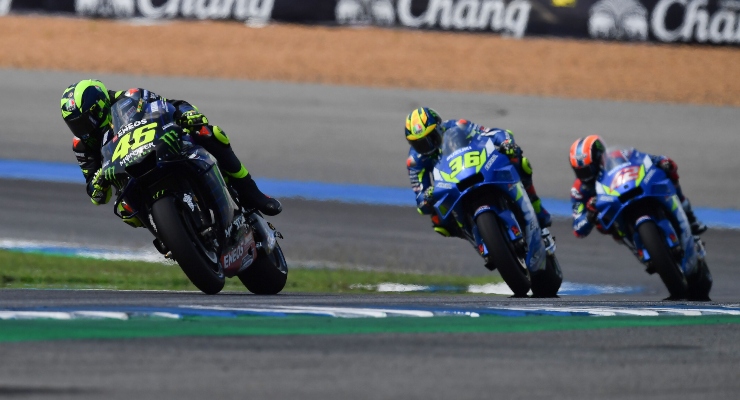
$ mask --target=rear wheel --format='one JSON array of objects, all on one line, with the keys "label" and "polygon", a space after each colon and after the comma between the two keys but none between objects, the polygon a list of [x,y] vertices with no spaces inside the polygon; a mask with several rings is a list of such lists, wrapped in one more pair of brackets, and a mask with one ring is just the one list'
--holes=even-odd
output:
[{"label": "rear wheel", "polygon": [[223,289],[225,282],[225,277],[218,263],[217,255],[205,248],[186,216],[181,214],[174,198],[167,196],[156,201],[152,207],[152,215],[155,222],[158,235],[167,248],[171,251],[174,258],[188,278],[198,289],[207,294],[216,294]]},{"label": "rear wheel", "polygon": [[493,264],[509,287],[513,292],[515,297],[526,297],[531,287],[529,275],[523,260],[517,257],[512,243],[504,236],[501,225],[493,213],[486,212],[479,215],[476,220],[477,226],[482,239],[489,253],[489,264]]},{"label": "rear wheel", "polygon": [[642,241],[649,254],[651,266],[657,271],[670,294],[669,299],[674,300],[685,299],[687,296],[687,282],[678,265],[671,256],[663,235],[657,226],[653,221],[646,221],[637,228]]},{"label": "rear wheel", "polygon": [[262,250],[259,251],[258,256],[252,264],[244,271],[238,275],[239,279],[250,292],[260,295],[273,295],[279,293],[284,287],[287,281],[288,267],[279,244],[276,243],[275,247],[272,252],[268,255]]}]

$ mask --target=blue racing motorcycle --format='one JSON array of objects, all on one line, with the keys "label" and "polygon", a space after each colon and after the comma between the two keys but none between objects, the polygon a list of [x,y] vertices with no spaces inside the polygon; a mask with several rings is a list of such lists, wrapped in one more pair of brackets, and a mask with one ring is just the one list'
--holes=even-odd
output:
[{"label": "blue racing motorcycle", "polygon": [[435,210],[444,224],[459,226],[465,237],[478,251],[485,261],[486,267],[491,270],[497,269],[516,297],[525,297],[531,288],[534,297],[556,297],[563,279],[559,264],[555,256],[555,243],[539,226],[534,209],[526,193],[516,169],[505,155],[499,153],[491,137],[484,134],[474,135],[462,129],[452,128],[444,133],[441,159],[433,170],[434,186],[432,201]]},{"label": "blue racing motorcycle", "polygon": [[596,207],[598,211],[596,217],[602,229],[611,233],[623,242],[647,268],[649,274],[658,273],[670,294],[670,299],[708,300],[713,281],[705,259],[706,254],[702,241],[692,235],[688,220],[677,196],[675,187],[665,173],[654,165],[649,155],[630,149],[611,149],[603,156],[603,169],[596,182]]}]

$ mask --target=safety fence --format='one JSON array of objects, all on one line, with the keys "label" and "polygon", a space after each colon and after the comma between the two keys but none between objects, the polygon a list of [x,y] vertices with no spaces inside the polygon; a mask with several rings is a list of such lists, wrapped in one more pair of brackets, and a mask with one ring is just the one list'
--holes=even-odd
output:
[{"label": "safety fence", "polygon": [[222,20],[229,19],[259,25],[272,21],[311,24],[363,26],[368,25],[399,28],[492,33],[519,38],[525,36],[555,36],[588,39],[722,45],[740,45],[740,0],[0,0],[0,15],[8,13],[62,13],[91,18],[206,19]]}]

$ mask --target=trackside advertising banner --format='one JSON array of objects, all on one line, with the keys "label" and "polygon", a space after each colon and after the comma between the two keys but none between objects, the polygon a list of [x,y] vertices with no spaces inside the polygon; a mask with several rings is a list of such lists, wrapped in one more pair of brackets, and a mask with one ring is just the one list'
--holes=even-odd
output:
[{"label": "trackside advertising banner", "polygon": [[740,45],[740,0],[0,0],[0,16],[9,12],[42,12],[75,14],[82,17],[103,18],[195,19],[236,20],[251,23],[265,23],[271,21],[339,25],[370,25],[419,29],[492,33],[519,38],[528,35],[541,35],[631,41],[649,41],[669,43],[691,43],[725,45]]}]

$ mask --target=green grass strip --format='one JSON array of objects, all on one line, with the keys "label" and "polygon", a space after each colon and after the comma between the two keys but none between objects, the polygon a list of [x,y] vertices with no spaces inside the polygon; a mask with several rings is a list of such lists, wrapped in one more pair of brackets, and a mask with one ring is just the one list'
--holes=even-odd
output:
[{"label": "green grass strip", "polygon": [[740,316],[698,316],[694,317],[676,316],[646,317],[579,317],[535,316],[519,317],[483,316],[478,318],[462,317],[443,317],[421,318],[406,317],[346,319],[341,318],[296,316],[284,317],[267,317],[251,316],[226,319],[218,318],[191,318],[180,320],[153,319],[143,318],[126,321],[114,320],[14,320],[0,321],[0,342],[14,342],[71,339],[118,339],[198,336],[308,335],[370,334],[385,333],[503,333],[641,327],[729,324],[740,324]]},{"label": "green grass strip", "polygon": [[[178,266],[154,263],[127,261],[113,261],[76,257],[0,250],[0,288],[41,288],[145,290],[197,290],[187,279]],[[469,277],[446,275],[415,274],[377,271],[361,271],[346,269],[320,269],[294,268],[289,271],[288,281],[283,292],[361,293],[369,290],[350,287],[354,285],[374,285],[386,282],[421,285],[450,286],[464,288],[472,284],[478,285],[502,281],[497,274],[481,277]],[[224,291],[247,291],[237,278],[228,279]]]}]

